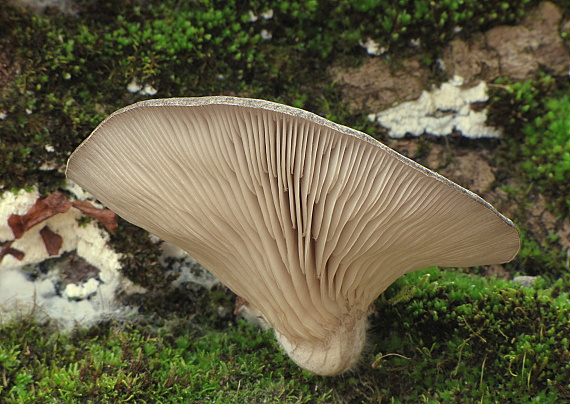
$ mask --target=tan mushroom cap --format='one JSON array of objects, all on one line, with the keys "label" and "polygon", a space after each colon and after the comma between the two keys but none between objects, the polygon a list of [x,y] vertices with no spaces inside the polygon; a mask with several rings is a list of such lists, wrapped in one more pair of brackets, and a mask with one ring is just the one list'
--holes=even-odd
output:
[{"label": "tan mushroom cap", "polygon": [[519,235],[514,225],[480,197],[408,159],[365,134],[334,123],[306,111],[266,101],[229,97],[202,97],[144,101],[119,110],[103,121],[69,159],[67,175],[123,218],[186,250],[238,295],[242,297],[272,325],[281,344],[296,363],[317,374],[331,375],[343,372],[357,362],[365,340],[366,314],[370,305],[394,280],[406,273],[432,265],[447,266],[469,266],[508,262],[519,250]]}]

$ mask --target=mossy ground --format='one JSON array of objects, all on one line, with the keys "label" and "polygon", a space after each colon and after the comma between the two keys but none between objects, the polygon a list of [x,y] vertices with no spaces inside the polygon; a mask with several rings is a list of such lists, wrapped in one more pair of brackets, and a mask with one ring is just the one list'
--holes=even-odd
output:
[{"label": "mossy ground", "polygon": [[62,333],[48,323],[37,323],[31,316],[4,323],[0,329],[0,367],[2,374],[0,396],[5,403],[172,402],[260,402],[322,403],[329,402],[457,403],[560,403],[570,400],[570,300],[570,278],[562,279],[550,286],[540,280],[534,288],[524,288],[505,281],[431,268],[411,274],[397,281],[378,302],[371,317],[368,347],[358,367],[353,372],[334,378],[318,377],[301,370],[279,350],[271,331],[261,332],[257,327],[229,318],[218,322],[220,308],[231,311],[234,302],[222,289],[204,293],[198,300],[181,296],[173,299],[187,304],[172,304],[169,310],[159,309],[151,316],[143,309],[144,315],[127,322],[106,322],[87,330],[80,328],[71,333]]},{"label": "mossy ground", "polygon": [[[485,402],[562,402],[570,400],[568,262],[555,235],[539,241],[525,225],[525,208],[538,194],[547,197],[550,209],[560,218],[568,214],[568,197],[557,188],[568,184],[567,149],[563,115],[568,112],[568,82],[545,75],[523,84],[500,80],[492,92],[491,119],[505,127],[509,135],[491,147],[498,149],[494,163],[502,174],[497,180],[517,206],[515,219],[524,236],[521,256],[506,268],[510,273],[545,274],[532,289],[522,289],[504,281],[453,271],[427,270],[411,274],[395,283],[378,302],[372,316],[368,349],[356,371],[336,378],[320,378],[300,370],[279,351],[272,335],[233,319],[233,295],[223,288],[201,293],[166,292],[158,280],[163,279],[156,261],[157,247],[124,222],[112,240],[116,248],[125,254],[126,274],[138,284],[156,287],[149,296],[134,296],[130,301],[141,307],[141,316],[126,322],[110,322],[64,334],[48,323],[37,323],[31,315],[0,324],[0,401],[9,403],[70,402],[319,402]],[[85,1],[74,18],[53,12],[39,15],[13,7],[0,8],[0,114],[0,185],[6,190],[37,186],[46,193],[59,188],[65,178],[60,169],[71,152],[109,112],[150,96],[125,90],[133,80],[156,87],[158,97],[231,94],[269,99],[309,110],[382,139],[385,133],[367,122],[366,111],[350,111],[327,71],[331,65],[357,66],[366,56],[357,41],[369,36],[396,54],[420,53],[423,65],[434,69],[438,54],[460,24],[462,36],[500,24],[516,23],[537,1],[493,2],[489,1],[389,2],[379,0],[324,2],[165,1]],[[409,40],[422,37],[421,47],[409,47]],[[546,151],[554,147],[561,158],[552,159]],[[266,10],[275,11],[271,20],[259,17]],[[273,35],[271,41],[261,38],[264,28]],[[529,158],[528,152],[538,148],[537,158]],[[514,185],[501,182],[515,177]],[[253,22],[249,10],[259,18]],[[538,135],[549,132],[547,140]]]}]

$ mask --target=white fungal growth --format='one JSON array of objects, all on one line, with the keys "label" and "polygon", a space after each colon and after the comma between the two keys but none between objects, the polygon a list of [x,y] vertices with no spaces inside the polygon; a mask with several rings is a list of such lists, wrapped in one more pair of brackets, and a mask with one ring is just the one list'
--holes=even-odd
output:
[{"label": "white fungal growth", "polygon": [[248,22],[254,22],[258,20],[258,16],[251,10],[249,10],[247,14],[248,14]]},{"label": "white fungal growth", "polygon": [[92,278],[81,284],[77,284],[69,283],[65,288],[64,293],[69,299],[76,300],[82,300],[91,296],[95,294],[99,288],[100,282],[93,278]]},{"label": "white fungal growth", "polygon": [[[108,233],[97,225],[95,219],[84,225],[79,224],[78,220],[81,216],[81,212],[71,207],[67,212],[58,214],[27,230],[21,238],[14,241],[11,247],[25,253],[21,261],[8,254],[0,261],[0,314],[10,315],[36,307],[39,311],[66,326],[72,326],[77,322],[91,324],[103,316],[115,310],[115,293],[124,283],[118,272],[120,268],[120,256],[107,245]],[[99,270],[98,278],[92,278],[83,283],[67,285],[62,297],[56,293],[56,285],[62,276],[56,268],[35,279],[29,277],[24,267],[31,267],[56,256],[50,257],[40,234],[40,230],[47,226],[61,237],[63,242],[58,255],[73,251],[82,259]],[[0,198],[0,244],[14,239],[14,235],[8,224],[8,218],[13,214],[24,215],[33,206],[40,195],[36,189],[30,192],[22,190],[15,194],[11,192],[4,192]],[[99,298],[88,300],[84,299],[97,293]]]},{"label": "white fungal growth", "polygon": [[260,15],[263,19],[268,20],[268,19],[272,19],[274,15],[274,13],[273,9],[270,9],[266,11],[261,13]]},{"label": "white fungal growth", "polygon": [[148,84],[145,84],[143,88],[140,92],[141,95],[147,95],[154,96],[158,91],[157,89],[152,86]]}]

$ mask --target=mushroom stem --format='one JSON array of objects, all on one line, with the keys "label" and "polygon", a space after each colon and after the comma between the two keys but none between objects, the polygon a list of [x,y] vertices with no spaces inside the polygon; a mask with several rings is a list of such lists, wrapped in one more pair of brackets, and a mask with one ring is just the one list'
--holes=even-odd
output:
[{"label": "mushroom stem", "polygon": [[331,331],[330,336],[325,340],[319,340],[291,339],[275,330],[276,337],[281,346],[295,363],[301,367],[313,373],[324,376],[332,376],[340,374],[352,368],[358,361],[365,345],[367,324],[367,313],[362,313],[357,316],[348,316],[341,320],[337,329]]}]

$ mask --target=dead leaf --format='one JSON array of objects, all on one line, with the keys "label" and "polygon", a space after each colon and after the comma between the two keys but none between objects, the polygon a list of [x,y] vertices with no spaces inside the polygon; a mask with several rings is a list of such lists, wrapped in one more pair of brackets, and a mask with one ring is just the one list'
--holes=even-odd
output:
[{"label": "dead leaf", "polygon": [[241,296],[237,296],[236,299],[235,306],[234,315],[238,315],[240,311],[241,308],[245,306],[248,306],[248,302],[243,298]]},{"label": "dead leaf", "polygon": [[40,229],[40,234],[45,245],[49,256],[53,256],[58,254],[63,242],[63,240],[61,236],[55,233],[46,225],[41,231]]}]

